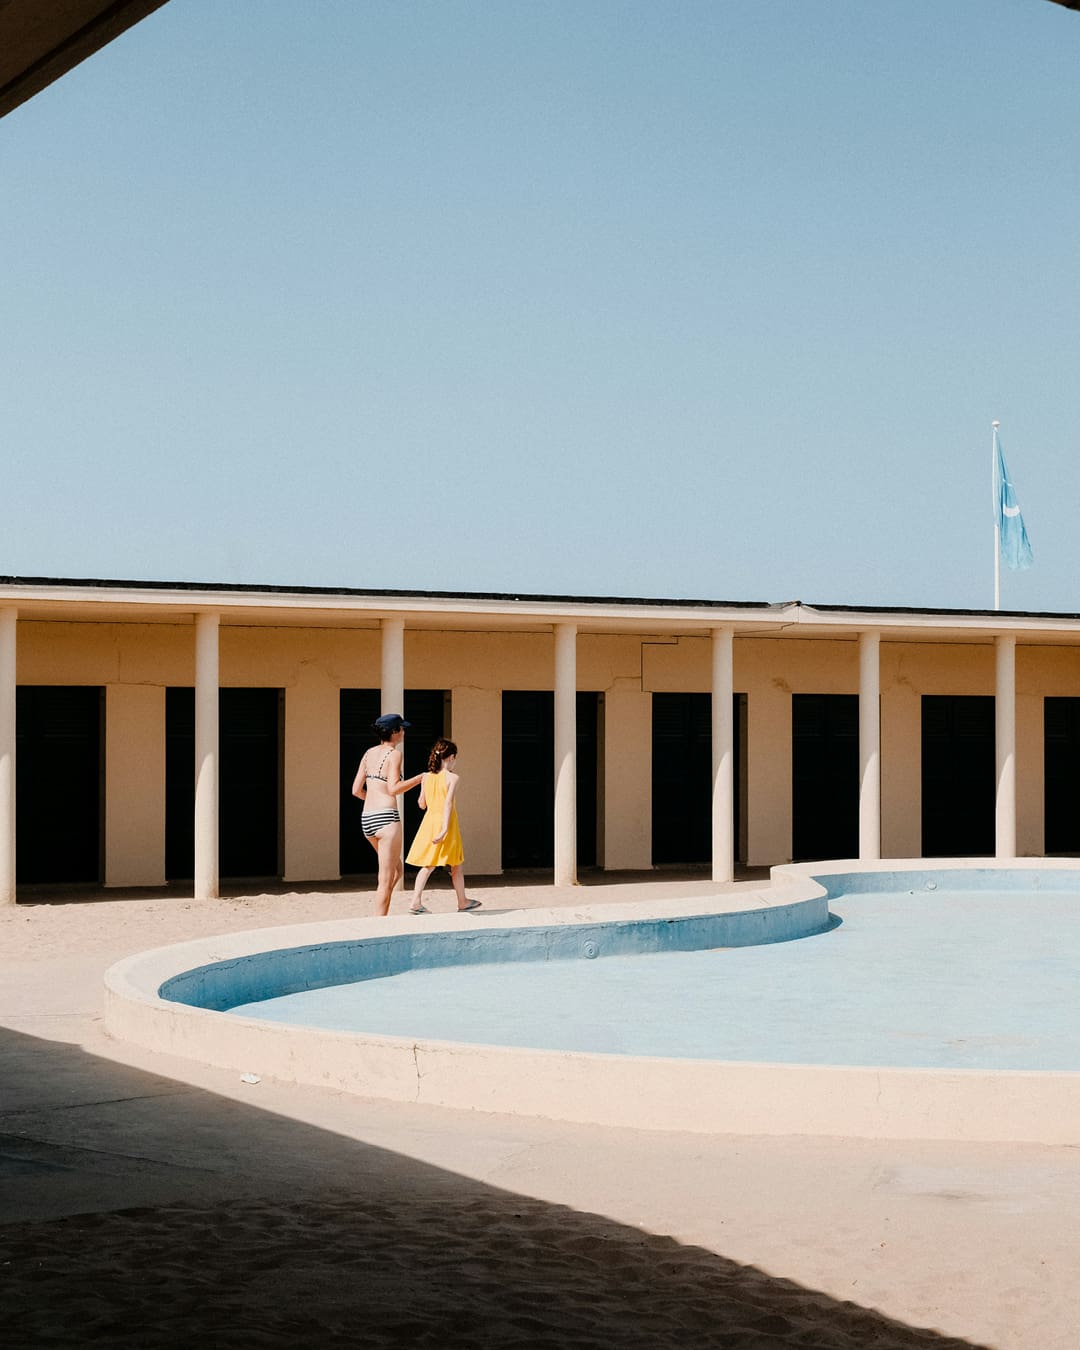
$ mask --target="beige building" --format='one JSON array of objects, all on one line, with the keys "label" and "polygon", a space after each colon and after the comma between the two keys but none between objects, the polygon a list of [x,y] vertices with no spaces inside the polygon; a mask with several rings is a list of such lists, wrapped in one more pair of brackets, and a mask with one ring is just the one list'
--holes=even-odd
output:
[{"label": "beige building", "polygon": [[446,731],[460,744],[467,871],[477,876],[516,867],[548,868],[563,885],[588,865],[611,871],[708,862],[717,880],[729,878],[737,862],[757,866],[804,858],[1080,853],[1080,616],[619,599],[377,592],[10,579],[0,582],[0,898],[11,903],[19,885],[77,882],[144,887],[191,879],[198,895],[215,895],[221,877],[321,882],[372,868],[348,786],[377,712],[402,710],[411,721],[407,765],[420,767],[431,739]]}]

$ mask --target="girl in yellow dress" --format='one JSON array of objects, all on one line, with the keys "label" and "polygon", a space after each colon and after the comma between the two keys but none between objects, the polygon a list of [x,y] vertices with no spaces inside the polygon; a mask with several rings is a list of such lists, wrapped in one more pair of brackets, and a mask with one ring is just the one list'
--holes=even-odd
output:
[{"label": "girl in yellow dress", "polygon": [[423,775],[419,803],[426,812],[406,858],[407,863],[418,867],[410,913],[420,914],[429,912],[423,904],[424,889],[433,871],[442,865],[449,868],[459,911],[475,910],[482,902],[465,896],[463,865],[464,853],[456,806],[456,797],[460,778],[454,771],[458,750],[452,741],[440,737],[429,754],[428,771]]}]

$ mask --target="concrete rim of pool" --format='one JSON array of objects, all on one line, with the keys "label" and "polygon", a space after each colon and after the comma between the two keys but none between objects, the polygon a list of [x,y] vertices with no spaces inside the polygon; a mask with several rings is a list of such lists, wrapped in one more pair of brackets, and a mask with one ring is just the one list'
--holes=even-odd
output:
[{"label": "concrete rim of pool", "polygon": [[115,1038],[226,1069],[339,1090],[365,1097],[612,1126],[710,1133],[924,1138],[1080,1144],[1080,1072],[879,1067],[680,1059],[528,1048],[327,1030],[258,1020],[220,1010],[296,988],[322,987],[373,973],[389,975],[417,964],[456,964],[482,960],[515,935],[543,951],[530,959],[572,956],[586,959],[608,951],[688,950],[704,944],[753,945],[810,936],[829,928],[828,886],[842,878],[862,891],[882,890],[901,874],[932,889],[942,874],[966,889],[1014,879],[1032,890],[1072,872],[1080,889],[1080,865],[1074,859],[908,859],[868,863],[844,860],[774,867],[770,882],[755,891],[678,900],[593,905],[481,915],[431,915],[419,929],[415,918],[355,919],[247,931],[160,948],[118,962],[105,975],[105,1026]]}]

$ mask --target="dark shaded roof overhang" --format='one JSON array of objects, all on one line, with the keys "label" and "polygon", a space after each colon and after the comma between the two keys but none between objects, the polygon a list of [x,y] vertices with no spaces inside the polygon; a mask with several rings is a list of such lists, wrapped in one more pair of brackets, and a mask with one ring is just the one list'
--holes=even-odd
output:
[{"label": "dark shaded roof overhang", "polygon": [[6,115],[165,4],[168,0],[0,0],[0,117]]}]

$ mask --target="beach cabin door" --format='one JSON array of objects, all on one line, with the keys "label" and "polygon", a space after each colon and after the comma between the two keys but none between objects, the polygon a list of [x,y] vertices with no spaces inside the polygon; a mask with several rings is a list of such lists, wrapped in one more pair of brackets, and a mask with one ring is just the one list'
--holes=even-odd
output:
[{"label": "beach cabin door", "polygon": [[922,854],[926,857],[957,856],[992,856],[995,851],[995,705],[993,696],[922,696]]},{"label": "beach cabin door", "polygon": [[796,694],[792,696],[792,859],[797,861],[858,857],[859,757],[858,732],[858,696],[845,694]]},{"label": "beach cabin door", "polygon": [[96,686],[19,686],[16,692],[16,862],[18,883],[100,882],[102,869],[102,807],[104,690]]},{"label": "beach cabin door", "polygon": [[1047,697],[1044,701],[1044,775],[1045,799],[1044,850],[1046,854],[1080,855],[1080,697]]}]

